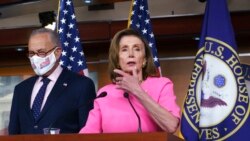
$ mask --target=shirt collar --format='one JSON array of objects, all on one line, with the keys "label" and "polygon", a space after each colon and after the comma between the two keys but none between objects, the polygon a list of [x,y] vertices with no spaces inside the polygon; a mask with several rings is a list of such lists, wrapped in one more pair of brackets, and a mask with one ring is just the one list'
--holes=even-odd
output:
[{"label": "shirt collar", "polygon": [[57,80],[63,69],[59,64],[56,69],[52,72],[52,74],[48,76],[49,79],[54,82]]},{"label": "shirt collar", "polygon": [[[63,70],[63,69],[59,64],[57,67],[48,77],[52,82],[56,82],[56,81]],[[42,79],[41,75],[38,80],[39,83]]]}]

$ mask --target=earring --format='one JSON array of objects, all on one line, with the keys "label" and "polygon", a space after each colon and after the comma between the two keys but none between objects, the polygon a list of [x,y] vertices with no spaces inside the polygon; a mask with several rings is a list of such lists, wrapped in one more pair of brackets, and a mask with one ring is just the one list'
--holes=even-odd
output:
[{"label": "earring", "polygon": [[146,64],[146,62],[143,62],[142,67],[143,68],[145,68]]},{"label": "earring", "polygon": [[118,63],[117,68],[120,69],[121,69],[120,65]]}]

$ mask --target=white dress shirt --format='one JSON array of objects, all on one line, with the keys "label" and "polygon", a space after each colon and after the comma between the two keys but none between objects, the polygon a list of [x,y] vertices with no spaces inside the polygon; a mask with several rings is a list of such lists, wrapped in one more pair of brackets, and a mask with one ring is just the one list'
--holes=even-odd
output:
[{"label": "white dress shirt", "polygon": [[[50,81],[47,87],[44,97],[41,108],[41,111],[44,106],[50,93],[56,82],[63,69],[59,64],[58,67],[53,71],[51,75],[50,75],[47,77],[51,80]],[[32,108],[33,103],[37,94],[39,90],[43,84],[44,83],[40,80],[42,80],[42,76],[40,76],[35,83],[32,93],[31,97],[30,108]]]}]

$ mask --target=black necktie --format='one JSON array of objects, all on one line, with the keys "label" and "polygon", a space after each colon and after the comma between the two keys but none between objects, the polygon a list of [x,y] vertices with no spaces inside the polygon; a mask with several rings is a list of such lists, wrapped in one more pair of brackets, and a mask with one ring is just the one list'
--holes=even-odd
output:
[{"label": "black necktie", "polygon": [[40,114],[41,110],[41,108],[43,101],[47,86],[50,81],[51,80],[46,77],[45,76],[42,80],[43,84],[39,90],[36,96],[32,106],[33,115],[35,120],[37,120]]}]

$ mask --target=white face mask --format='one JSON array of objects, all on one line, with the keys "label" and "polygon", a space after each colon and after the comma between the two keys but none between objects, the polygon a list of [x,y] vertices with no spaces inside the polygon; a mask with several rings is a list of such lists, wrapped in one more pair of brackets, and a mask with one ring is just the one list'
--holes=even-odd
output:
[{"label": "white face mask", "polygon": [[54,50],[52,53],[47,56],[43,58],[36,55],[33,56],[29,58],[31,63],[31,65],[35,73],[40,76],[46,74],[48,71],[52,69],[55,64],[56,60],[56,58],[54,52]]}]

